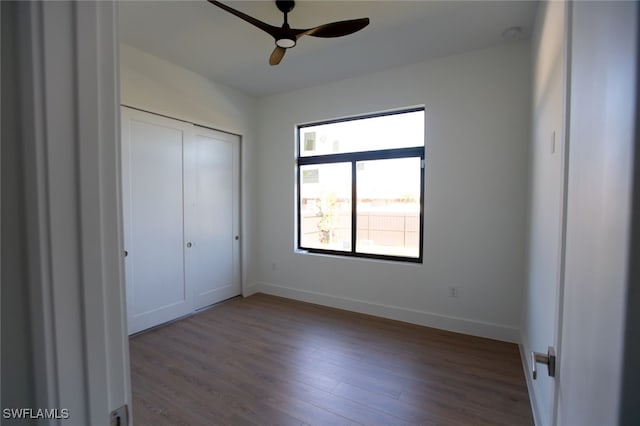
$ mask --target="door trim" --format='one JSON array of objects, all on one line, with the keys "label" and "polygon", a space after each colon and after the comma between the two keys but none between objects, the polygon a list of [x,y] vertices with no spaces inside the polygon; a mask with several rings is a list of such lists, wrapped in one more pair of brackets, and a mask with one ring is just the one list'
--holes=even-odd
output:
[{"label": "door trim", "polygon": [[[562,161],[562,196],[560,217],[561,223],[561,232],[559,246],[559,259],[558,282],[556,298],[557,302],[554,343],[557,357],[556,368],[560,367],[560,363],[562,351],[562,342],[565,276],[567,229],[567,216],[569,173],[570,145],[570,124],[571,86],[571,69],[572,21],[573,2],[567,1],[564,5],[565,11],[563,60],[564,64],[562,80],[564,85],[563,90],[563,104],[562,108],[563,114],[562,123],[563,129],[561,149]],[[557,372],[553,388],[551,418],[552,426],[557,425],[559,397],[559,375]]]},{"label": "door trim", "polygon": [[160,113],[150,110],[122,103],[121,102],[120,106],[134,110],[162,117],[169,119],[174,120],[193,125],[193,126],[200,127],[217,132],[219,132],[236,136],[242,138],[242,135],[226,130],[224,130],[214,127],[200,123],[184,119],[178,118],[168,115]]},{"label": "door trim", "polygon": [[113,409],[131,402],[128,342],[126,328],[122,250],[119,149],[119,108],[117,4],[113,2],[29,2],[19,4],[19,48],[21,52],[22,133],[25,180],[25,194],[29,280],[35,387],[35,407],[67,408],[77,424],[106,424]]}]

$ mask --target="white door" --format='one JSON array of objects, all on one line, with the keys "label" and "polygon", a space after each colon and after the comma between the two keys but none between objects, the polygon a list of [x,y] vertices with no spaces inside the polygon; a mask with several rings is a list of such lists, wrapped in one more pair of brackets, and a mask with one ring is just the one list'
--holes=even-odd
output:
[{"label": "white door", "polygon": [[640,216],[638,205],[638,146],[638,103],[640,27],[640,5],[636,2],[571,2],[570,110],[568,123],[570,139],[568,173],[566,251],[562,343],[562,350],[558,372],[558,411],[556,425],[561,426],[640,425],[638,363],[638,280],[632,271],[637,271],[640,259],[635,243],[638,237],[637,221]]},{"label": "white door", "polygon": [[240,141],[238,136],[195,126],[194,131],[194,141],[191,153],[194,166],[188,175],[193,180],[192,207],[188,224],[192,247],[187,249],[188,277],[192,280],[195,299],[195,310],[241,294],[240,275],[239,205],[239,163]]},{"label": "white door", "polygon": [[[566,2],[547,2],[540,5],[532,44],[534,61],[532,139],[532,185],[531,190],[528,288],[525,297],[526,319],[523,331],[523,344],[529,369],[528,378],[533,379],[530,352],[546,353],[551,345],[559,355],[560,332],[562,317],[561,295],[563,267],[565,208],[565,154],[566,150],[564,132],[565,109],[566,51]],[[537,363],[537,379],[530,381],[536,419],[537,423],[545,426],[554,424],[557,396],[557,380],[549,376],[546,365]]]},{"label": "white door", "polygon": [[193,292],[188,289],[185,277],[183,223],[183,152],[191,133],[191,126],[182,122],[130,109],[122,108],[122,120],[123,204],[126,259],[125,258],[128,322],[129,333],[133,333],[187,314],[193,310]]}]

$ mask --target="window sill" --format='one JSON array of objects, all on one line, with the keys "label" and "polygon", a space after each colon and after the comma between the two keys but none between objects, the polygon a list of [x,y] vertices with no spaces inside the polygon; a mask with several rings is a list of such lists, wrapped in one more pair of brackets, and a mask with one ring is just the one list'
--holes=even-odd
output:
[{"label": "window sill", "polygon": [[301,255],[305,255],[317,257],[336,259],[361,261],[387,264],[392,263],[400,265],[408,265],[423,266],[423,259],[419,258],[403,258],[388,256],[361,254],[342,253],[319,251],[300,248],[294,249],[294,254]]}]

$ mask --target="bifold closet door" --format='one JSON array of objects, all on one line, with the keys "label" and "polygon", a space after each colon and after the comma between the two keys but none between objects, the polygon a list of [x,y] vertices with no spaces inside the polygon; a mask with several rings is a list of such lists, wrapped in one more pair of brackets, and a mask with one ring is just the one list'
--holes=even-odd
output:
[{"label": "bifold closet door", "polygon": [[123,208],[126,256],[125,260],[127,299],[128,325],[130,334],[176,318],[193,311],[193,293],[185,277],[184,192],[184,167],[183,154],[191,142],[192,126],[182,122],[122,107]]},{"label": "bifold closet door", "polygon": [[240,140],[238,136],[195,126],[194,131],[193,173],[189,174],[195,181],[191,217],[188,221],[190,233],[194,236],[193,247],[194,262],[192,278],[195,297],[195,308],[198,309],[241,294],[240,273],[239,204],[239,164]]}]

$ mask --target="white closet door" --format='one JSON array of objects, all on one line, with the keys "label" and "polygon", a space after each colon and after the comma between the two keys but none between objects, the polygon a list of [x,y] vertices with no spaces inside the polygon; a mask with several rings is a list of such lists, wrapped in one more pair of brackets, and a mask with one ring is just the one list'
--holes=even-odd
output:
[{"label": "white closet door", "polygon": [[176,318],[193,311],[193,292],[185,279],[184,246],[183,151],[190,138],[193,126],[182,122],[134,110],[122,108],[123,201],[125,240],[125,249],[128,253],[125,262],[126,267],[128,326],[130,334]]},{"label": "white closet door", "polygon": [[193,235],[193,248],[186,253],[194,258],[187,260],[188,264],[193,266],[193,273],[189,273],[189,279],[193,280],[196,310],[241,294],[240,275],[239,206],[239,150],[240,141],[238,136],[202,128],[195,126],[193,149],[194,173],[189,175],[195,180],[192,208],[193,220],[189,220],[189,233]]}]

